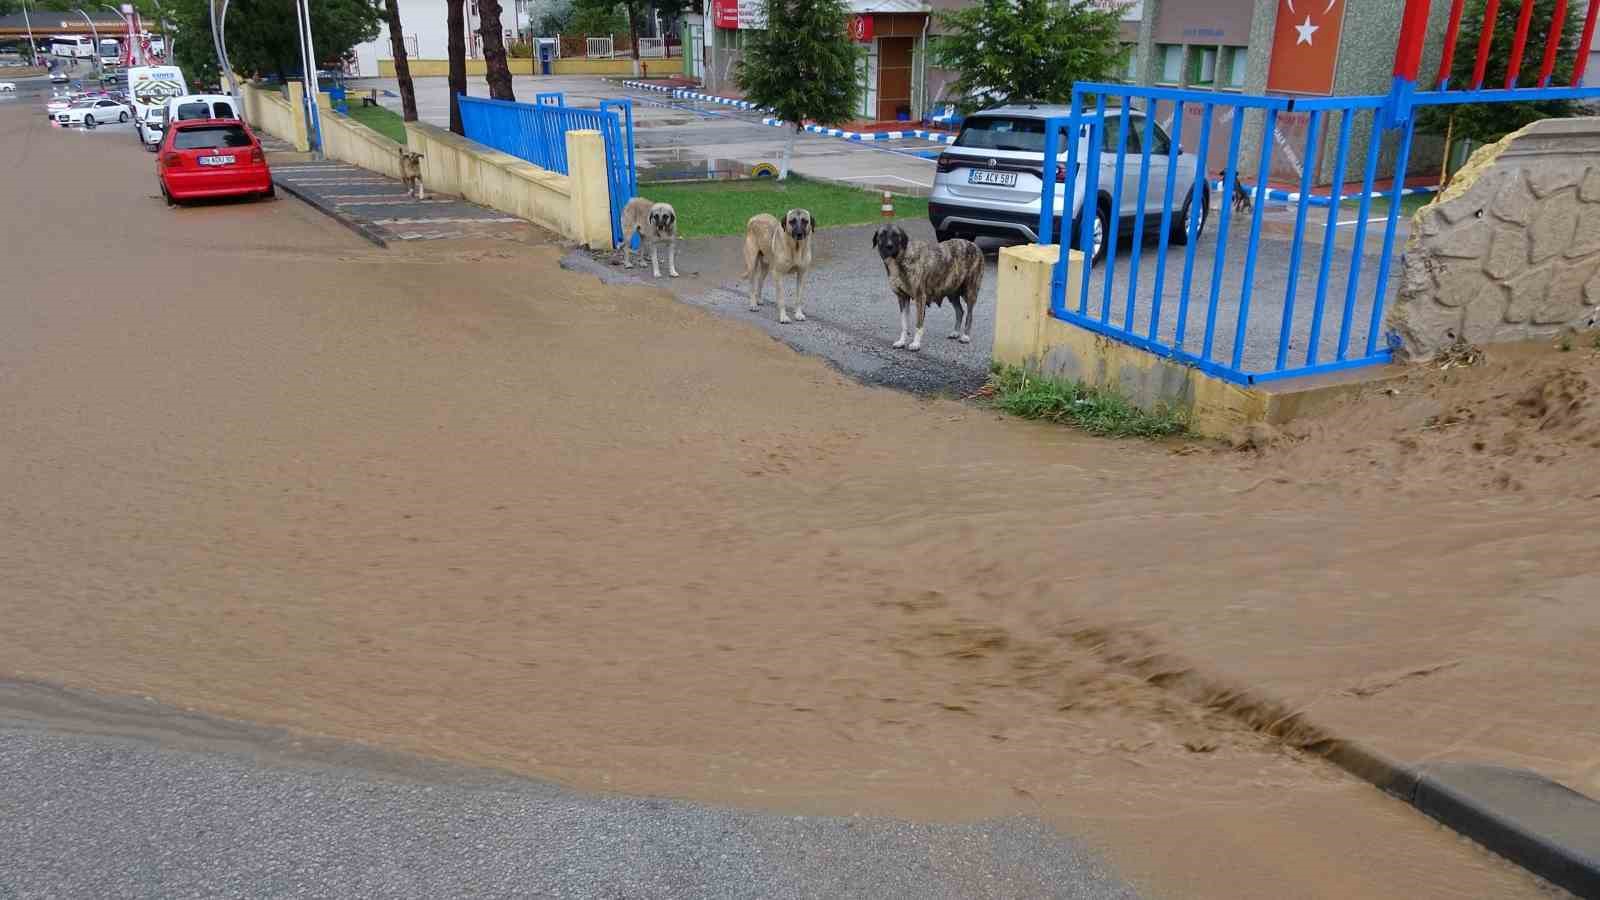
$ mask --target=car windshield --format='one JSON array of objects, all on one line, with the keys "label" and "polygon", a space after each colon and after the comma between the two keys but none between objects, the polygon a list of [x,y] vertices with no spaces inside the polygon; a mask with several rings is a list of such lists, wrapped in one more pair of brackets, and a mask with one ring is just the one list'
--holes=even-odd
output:
[{"label": "car windshield", "polygon": [[242,127],[235,125],[184,128],[174,135],[173,149],[187,150],[225,148],[243,148],[251,146],[250,137]]},{"label": "car windshield", "polygon": [[1045,121],[1041,119],[1022,117],[985,116],[967,119],[954,144],[955,147],[975,149],[1042,153],[1044,148]]},{"label": "car windshield", "polygon": [[177,113],[176,117],[178,121],[201,119],[207,119],[212,117],[210,110],[207,103],[200,101],[180,104],[177,108]]}]

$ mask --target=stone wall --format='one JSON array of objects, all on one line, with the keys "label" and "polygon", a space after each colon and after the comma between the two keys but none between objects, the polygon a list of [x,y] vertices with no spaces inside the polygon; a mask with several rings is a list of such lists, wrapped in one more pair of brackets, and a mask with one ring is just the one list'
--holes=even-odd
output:
[{"label": "stone wall", "polygon": [[1600,117],[1539,121],[1474,154],[1437,201],[1417,212],[1406,249],[1401,289],[1389,316],[1389,328],[1401,338],[1406,356],[1423,361],[1460,338],[1475,345],[1553,337],[1569,329],[1594,328],[1600,308]]}]

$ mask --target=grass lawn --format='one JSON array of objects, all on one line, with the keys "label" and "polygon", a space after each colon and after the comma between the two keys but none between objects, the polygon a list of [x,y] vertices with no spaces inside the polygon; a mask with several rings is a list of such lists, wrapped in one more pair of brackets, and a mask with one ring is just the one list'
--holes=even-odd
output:
[{"label": "grass lawn", "polygon": [[353,98],[349,104],[349,118],[354,120],[403,145],[407,143],[403,120],[399,114],[380,106],[364,106],[357,98]]},{"label": "grass lawn", "polygon": [[[1419,209],[1432,201],[1437,194],[1413,194],[1402,196],[1400,202],[1400,211],[1403,216],[1409,218]],[[1369,217],[1387,217],[1390,205],[1390,198],[1386,196],[1372,198],[1369,209]],[[1360,199],[1342,201],[1340,210],[1348,212],[1359,212]]]},{"label": "grass lawn", "polygon": [[1163,406],[1151,412],[1138,407],[1114,392],[1088,387],[1078,382],[1044,377],[1020,367],[994,364],[987,385],[978,393],[993,407],[1023,418],[1039,419],[1077,427],[1098,436],[1156,438],[1183,435],[1188,424],[1179,413]]},{"label": "grass lawn", "polygon": [[[650,183],[640,185],[640,195],[655,201],[671,203],[678,214],[680,234],[687,237],[743,234],[748,218],[764,211],[779,218],[790,208],[805,208],[811,211],[823,228],[880,221],[881,194],[832,184],[808,180],[791,175],[785,184],[772,179],[679,183]],[[927,200],[897,196],[894,201],[897,218],[927,217]]]}]

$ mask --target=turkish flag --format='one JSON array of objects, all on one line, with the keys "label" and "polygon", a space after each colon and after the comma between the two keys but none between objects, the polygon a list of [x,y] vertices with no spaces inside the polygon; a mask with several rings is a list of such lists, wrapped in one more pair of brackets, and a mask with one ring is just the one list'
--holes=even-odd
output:
[{"label": "turkish flag", "polygon": [[1333,89],[1344,11],[1344,0],[1279,0],[1267,79],[1267,91],[1278,92],[1330,95]]}]

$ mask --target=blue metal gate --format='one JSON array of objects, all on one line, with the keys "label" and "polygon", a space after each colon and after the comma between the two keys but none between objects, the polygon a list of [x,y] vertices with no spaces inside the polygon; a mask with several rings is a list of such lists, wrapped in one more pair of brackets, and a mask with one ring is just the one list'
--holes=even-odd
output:
[{"label": "blue metal gate", "polygon": [[561,174],[569,174],[565,137],[568,131],[580,129],[595,130],[601,134],[605,150],[613,245],[621,241],[621,210],[637,192],[637,182],[632,103],[627,99],[602,101],[598,109],[567,107],[562,93],[538,93],[533,104],[459,96],[463,127],[469,139]]}]

